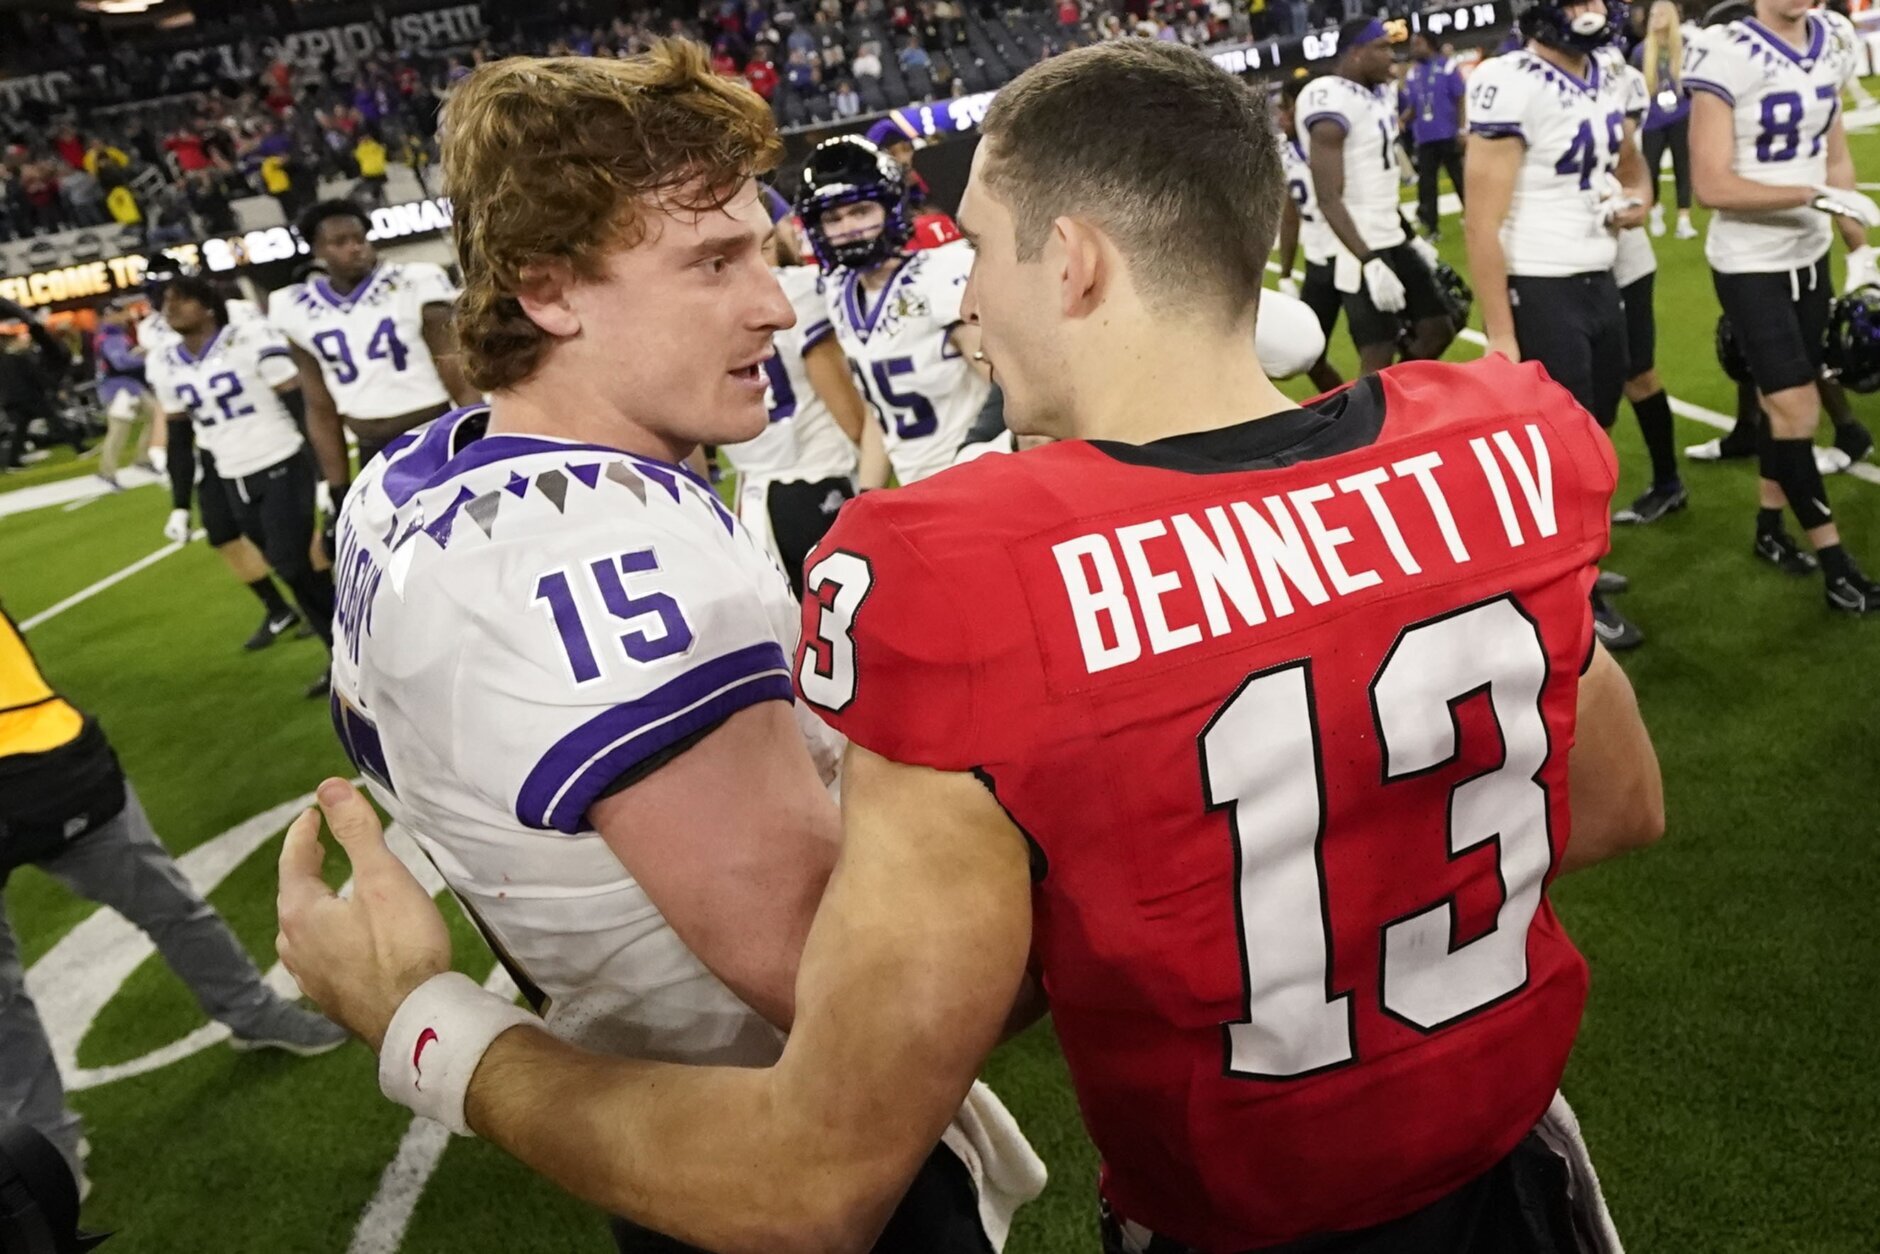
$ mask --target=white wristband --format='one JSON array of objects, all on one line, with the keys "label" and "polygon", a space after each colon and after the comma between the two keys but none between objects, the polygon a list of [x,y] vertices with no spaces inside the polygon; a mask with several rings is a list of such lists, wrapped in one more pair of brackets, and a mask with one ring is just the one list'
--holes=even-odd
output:
[{"label": "white wristband", "polygon": [[449,972],[432,977],[408,995],[389,1024],[379,1053],[379,1085],[385,1097],[441,1124],[457,1135],[472,1135],[464,1116],[464,1099],[470,1082],[489,1045],[502,1033],[515,1025],[540,1025],[540,1020],[528,1011],[489,992],[461,973]]}]

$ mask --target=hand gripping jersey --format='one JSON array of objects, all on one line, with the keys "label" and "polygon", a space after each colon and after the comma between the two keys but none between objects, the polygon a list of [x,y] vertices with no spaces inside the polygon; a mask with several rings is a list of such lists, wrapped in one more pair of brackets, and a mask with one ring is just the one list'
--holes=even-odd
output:
[{"label": "hand gripping jersey", "polygon": [[[1821,186],[1827,179],[1827,136],[1840,109],[1840,89],[1857,65],[1858,51],[1849,25],[1813,11],[1805,16],[1808,47],[1796,50],[1752,18],[1705,30],[1685,47],[1684,81],[1689,90],[1710,93],[1731,105],[1734,118],[1734,173],[1750,180],[1788,186]],[[1786,272],[1810,266],[1830,249],[1833,227],[1829,216],[1808,208],[1751,213],[1720,210],[1712,214],[1706,237],[1706,257],[1712,269],[1722,273]]]},{"label": "hand gripping jersey", "polygon": [[357,419],[386,419],[449,403],[450,398],[423,336],[423,311],[430,304],[452,304],[458,294],[441,268],[430,263],[381,263],[350,296],[340,297],[323,275],[276,291],[269,298],[268,316],[294,344],[314,357],[342,416]]},{"label": "hand gripping jersey", "polygon": [[825,280],[829,320],[884,431],[884,444],[899,483],[908,485],[950,466],[991,387],[951,344],[948,333],[961,322],[960,302],[973,261],[971,246],[962,241],[910,254],[883,289],[869,295],[855,271],[838,270]]},{"label": "hand gripping jersey", "polygon": [[1612,193],[1624,136],[1629,84],[1617,58],[1599,54],[1589,59],[1584,82],[1527,48],[1484,62],[1470,78],[1467,113],[1471,135],[1518,138],[1526,145],[1511,204],[1500,233],[1509,275],[1531,277],[1563,276],[1611,270],[1617,251],[1616,235],[1600,220],[1599,202]]},{"label": "hand gripping jersey", "polygon": [[1308,159],[1299,139],[1292,136],[1282,136],[1280,147],[1282,164],[1290,195],[1296,205],[1300,221],[1299,244],[1308,263],[1324,264],[1330,261],[1338,247],[1337,240],[1319,210]]},{"label": "hand gripping jersey", "polygon": [[[846,508],[808,563],[798,689],[836,729],[887,758],[947,771],[978,771],[1036,847],[1034,953],[1087,1125],[1105,1163],[1103,1190],[1119,1215],[1202,1250],[1241,1250],[1384,1221],[1427,1204],[1490,1168],[1528,1133],[1554,1097],[1582,1009],[1586,969],[1542,893],[1569,836],[1567,773],[1579,681],[1594,641],[1586,597],[1606,541],[1615,458],[1593,420],[1534,365],[1487,359],[1465,365],[1407,363],[1304,410],[1142,448],[1074,441],[972,462],[915,489],[866,495]],[[1241,451],[1228,463],[1190,451],[1226,437]]]},{"label": "hand gripping jersey", "polygon": [[[1655,254],[1645,228],[1641,226],[1618,232],[1613,272],[1615,283],[1623,289],[1656,270]],[[1650,94],[1643,73],[1633,65],[1620,63],[1617,68],[1625,77],[1624,109],[1626,117],[1637,125],[1642,123],[1650,107]]]},{"label": "hand gripping jersey", "polygon": [[1375,250],[1400,244],[1406,238],[1399,208],[1400,186],[1396,139],[1400,125],[1394,89],[1388,86],[1373,90],[1335,73],[1312,80],[1300,93],[1295,104],[1300,148],[1309,155],[1311,148],[1310,131],[1317,122],[1332,122],[1346,134],[1343,152],[1345,179],[1343,203],[1366,246]]},{"label": "hand gripping jersey", "polygon": [[225,479],[240,478],[278,464],[299,451],[304,443],[299,427],[273,388],[297,377],[287,344],[275,328],[264,320],[252,319],[224,325],[198,354],[193,354],[179,337],[169,342],[147,366],[148,378],[162,411],[169,415],[189,413],[197,445],[214,456],[218,474]]},{"label": "hand gripping jersey", "polygon": [[771,481],[815,481],[854,474],[858,452],[813,388],[803,360],[809,349],[832,333],[821,276],[814,266],[779,267],[773,271],[796,313],[796,326],[774,335],[775,355],[764,363],[770,386],[766,400],[770,420],[764,432],[748,441],[719,447],[728,460],[744,479],[767,486]]},{"label": "hand gripping jersey", "polygon": [[[753,702],[791,699],[788,657],[797,615],[785,578],[705,486],[683,469],[600,447],[534,437],[480,434],[489,412],[480,406],[441,417],[370,465],[347,498],[340,529],[333,683],[333,716],[341,741],[381,802],[409,829],[559,1035],[614,1054],[762,1066],[777,1058],[781,1038],[690,953],[584,815],[633,770]],[[833,773],[833,736],[804,713],[818,737],[819,763]]]}]

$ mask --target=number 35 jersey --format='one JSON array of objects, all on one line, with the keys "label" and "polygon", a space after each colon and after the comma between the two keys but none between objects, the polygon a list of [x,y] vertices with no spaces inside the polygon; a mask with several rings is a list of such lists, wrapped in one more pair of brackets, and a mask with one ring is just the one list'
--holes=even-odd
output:
[{"label": "number 35 jersey", "polygon": [[350,296],[341,297],[322,275],[274,292],[269,298],[268,317],[295,345],[315,358],[341,415],[354,419],[388,419],[449,403],[449,397],[423,335],[423,313],[426,305],[454,303],[457,293],[442,268],[430,263],[385,263],[378,266]]},{"label": "number 35 jersey", "polygon": [[[777,1057],[780,1038],[692,954],[585,816],[591,806],[739,710],[762,701],[792,700],[789,665],[798,613],[784,576],[706,487],[679,467],[596,446],[520,435],[482,435],[488,412],[482,406],[442,416],[371,463],[347,499],[339,536],[332,712],[341,742],[381,803],[410,831],[559,1035],[609,1053],[763,1066]],[[818,762],[833,774],[833,737],[805,712],[825,751]]]},{"label": "number 35 jersey", "polygon": [[1600,201],[1617,190],[1614,180],[1622,147],[1629,89],[1619,61],[1598,54],[1589,59],[1584,81],[1524,48],[1482,63],[1470,78],[1467,109],[1470,134],[1493,139],[1516,138],[1526,145],[1512,201],[1500,233],[1509,275],[1539,277],[1584,274],[1611,270],[1617,253],[1617,236],[1600,221]]},{"label": "number 35 jersey", "polygon": [[1381,1222],[1420,1208],[1488,1170],[1530,1131],[1554,1097],[1584,1002],[1585,968],[1542,893],[1568,838],[1567,766],[1580,676],[1594,641],[1586,597],[1607,538],[1614,456],[1594,422],[1534,365],[1493,358],[1466,365],[1409,363],[1300,411],[1141,447],[1068,441],[1012,456],[982,458],[910,490],[866,495],[847,507],[808,562],[798,691],[852,741],[896,761],[976,773],[1034,845],[1034,954],[1087,1125],[1105,1163],[1104,1194],[1118,1214],[1197,1249],[1243,1250]]},{"label": "number 35 jersey", "polygon": [[905,486],[949,467],[988,397],[990,385],[951,344],[950,331],[963,322],[959,308],[973,261],[972,247],[963,240],[911,253],[880,292],[869,294],[854,271],[837,271],[824,282],[829,318],[861,388],[883,429],[885,448],[898,481]]},{"label": "number 35 jersey", "polygon": [[[1811,11],[1806,16],[1807,47],[1795,49],[1752,18],[1703,30],[1686,45],[1683,79],[1689,89],[1714,95],[1732,107],[1734,133],[1733,173],[1753,181],[1789,186],[1820,186],[1827,180],[1827,137],[1839,112],[1841,85],[1857,71],[1858,51],[1851,25],[1837,15]],[[1755,213],[1721,210],[1713,213],[1707,232],[1706,257],[1713,270],[1723,273],[1784,272],[1811,266],[1830,249],[1833,227],[1830,217],[1808,207]]]}]

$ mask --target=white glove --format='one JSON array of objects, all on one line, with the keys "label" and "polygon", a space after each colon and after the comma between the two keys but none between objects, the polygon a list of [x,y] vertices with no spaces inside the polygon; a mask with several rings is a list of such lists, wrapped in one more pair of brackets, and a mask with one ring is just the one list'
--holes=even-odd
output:
[{"label": "white glove", "polygon": [[1598,204],[1599,219],[1602,225],[1611,229],[1616,217],[1638,207],[1643,203],[1634,197],[1617,196],[1600,200]]},{"label": "white glove", "polygon": [[332,516],[333,506],[330,486],[326,481],[322,480],[316,483],[315,504],[317,513],[322,517]]},{"label": "white glove", "polygon": [[1426,238],[1412,234],[1409,239],[1410,246],[1418,256],[1432,272],[1441,262],[1441,258],[1436,248]]},{"label": "white glove", "polygon": [[172,509],[163,528],[163,533],[166,539],[174,543],[184,543],[188,540],[190,531],[190,512],[186,509]]},{"label": "white glove", "polygon": [[1277,280],[1277,290],[1287,296],[1294,298],[1299,297],[1300,285],[1291,275],[1284,275]]},{"label": "white glove", "polygon": [[1363,263],[1362,276],[1372,304],[1380,312],[1390,313],[1402,311],[1406,304],[1406,293],[1402,282],[1382,259],[1375,257]]},{"label": "white glove", "polygon": [[1850,251],[1847,255],[1843,293],[1850,293],[1863,286],[1880,285],[1880,253],[1871,244]]},{"label": "white glove", "polygon": [[1808,207],[1833,215],[1851,218],[1868,228],[1880,227],[1880,206],[1864,193],[1850,189],[1817,187]]},{"label": "white glove", "polygon": [[[149,447],[146,452],[146,456],[156,473],[161,476],[167,474],[167,447]],[[155,421],[162,421],[161,415]]]}]

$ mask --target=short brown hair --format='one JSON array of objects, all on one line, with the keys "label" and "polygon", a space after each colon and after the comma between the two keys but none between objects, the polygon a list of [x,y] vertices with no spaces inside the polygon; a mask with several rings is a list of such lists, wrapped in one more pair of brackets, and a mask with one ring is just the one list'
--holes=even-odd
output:
[{"label": "short brown hair", "polygon": [[510,58],[479,67],[456,88],[444,111],[442,157],[465,286],[456,317],[466,377],[483,391],[516,385],[533,373],[550,338],[525,315],[516,296],[525,266],[546,261],[566,261],[580,278],[596,278],[603,253],[644,239],[649,206],[704,212],[724,207],[750,177],[773,168],[782,150],[772,113],[751,90],[714,73],[701,46],[672,39],[635,58]]},{"label": "short brown hair", "polygon": [[1145,300],[1159,310],[1192,309],[1197,291],[1216,296],[1232,318],[1252,311],[1287,196],[1275,133],[1264,96],[1196,52],[1161,41],[1125,40],[1082,48],[1048,59],[1021,74],[995,98],[983,122],[983,141],[991,146],[984,174],[989,187],[1013,212],[1018,260],[1036,260],[1058,216],[1086,217],[1105,231],[1125,255]]}]

